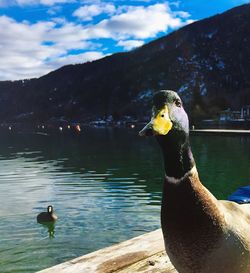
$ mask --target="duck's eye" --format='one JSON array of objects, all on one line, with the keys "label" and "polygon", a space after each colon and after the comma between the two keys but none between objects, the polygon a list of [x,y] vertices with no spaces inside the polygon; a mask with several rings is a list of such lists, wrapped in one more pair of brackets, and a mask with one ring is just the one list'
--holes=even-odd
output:
[{"label": "duck's eye", "polygon": [[177,107],[181,107],[182,105],[181,101],[178,99],[175,100],[175,104]]},{"label": "duck's eye", "polygon": [[162,119],[164,116],[164,114],[161,114]]}]

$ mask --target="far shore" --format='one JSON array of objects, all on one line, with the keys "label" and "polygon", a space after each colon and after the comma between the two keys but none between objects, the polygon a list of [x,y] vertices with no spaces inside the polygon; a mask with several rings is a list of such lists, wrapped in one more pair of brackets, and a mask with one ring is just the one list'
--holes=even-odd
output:
[{"label": "far shore", "polygon": [[[51,123],[52,122],[41,122],[27,123],[7,122],[0,124],[0,132],[5,133],[23,133],[42,134],[46,135],[59,133],[62,134],[81,134],[89,128],[104,129],[126,128],[132,130],[139,130],[146,125],[145,121],[135,121],[127,121],[107,122],[103,121],[93,122],[81,122],[59,121]],[[192,125],[190,128],[190,134],[193,135],[201,134],[224,135],[250,135],[250,128],[216,128],[218,127],[210,128],[202,128],[202,126],[196,126]]]}]

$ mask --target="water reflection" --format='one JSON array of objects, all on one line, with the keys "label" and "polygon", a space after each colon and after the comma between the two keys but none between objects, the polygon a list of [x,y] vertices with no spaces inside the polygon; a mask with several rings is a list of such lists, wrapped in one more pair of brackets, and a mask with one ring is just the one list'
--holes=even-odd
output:
[{"label": "water reflection", "polygon": [[47,229],[48,235],[49,233],[49,238],[55,238],[55,223],[53,222],[49,223],[41,223],[43,224],[39,223],[46,229]]}]

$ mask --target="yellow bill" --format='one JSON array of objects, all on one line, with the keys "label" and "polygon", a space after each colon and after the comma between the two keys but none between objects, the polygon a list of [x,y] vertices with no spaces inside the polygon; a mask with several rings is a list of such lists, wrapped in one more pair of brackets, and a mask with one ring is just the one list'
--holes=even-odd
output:
[{"label": "yellow bill", "polygon": [[140,136],[159,135],[165,135],[170,131],[172,127],[172,123],[169,117],[169,114],[167,106],[165,105],[152,119],[139,133]]},{"label": "yellow bill", "polygon": [[169,117],[168,109],[166,105],[156,116],[152,121],[152,126],[154,131],[160,135],[165,135],[170,131],[172,127],[172,123]]}]

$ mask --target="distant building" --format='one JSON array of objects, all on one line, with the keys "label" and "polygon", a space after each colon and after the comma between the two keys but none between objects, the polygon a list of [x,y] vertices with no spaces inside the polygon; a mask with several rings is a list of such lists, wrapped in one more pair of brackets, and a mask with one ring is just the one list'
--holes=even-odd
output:
[{"label": "distant building", "polygon": [[228,109],[220,112],[220,116],[219,120],[221,121],[225,121],[236,120],[243,118],[241,116],[241,111],[233,111],[230,109]]},{"label": "distant building", "polygon": [[241,109],[241,119],[250,119],[250,105],[246,106],[243,106]]}]

